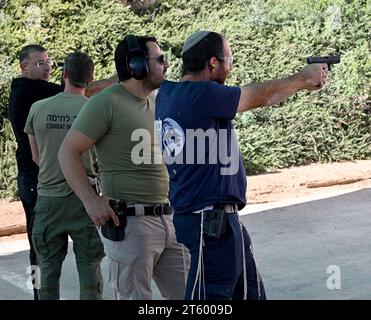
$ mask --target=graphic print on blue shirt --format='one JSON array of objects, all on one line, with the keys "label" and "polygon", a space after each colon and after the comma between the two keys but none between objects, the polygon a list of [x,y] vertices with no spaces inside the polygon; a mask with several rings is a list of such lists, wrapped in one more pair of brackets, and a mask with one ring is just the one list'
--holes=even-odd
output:
[{"label": "graphic print on blue shirt", "polygon": [[240,209],[246,204],[246,177],[238,144],[231,121],[235,116],[241,92],[239,87],[231,87],[208,81],[193,82],[189,81],[179,82],[163,81],[156,99],[156,127],[159,143],[162,147],[164,160],[169,173],[170,183],[170,202],[176,213],[192,212],[203,208],[208,205],[217,204],[237,203]]}]

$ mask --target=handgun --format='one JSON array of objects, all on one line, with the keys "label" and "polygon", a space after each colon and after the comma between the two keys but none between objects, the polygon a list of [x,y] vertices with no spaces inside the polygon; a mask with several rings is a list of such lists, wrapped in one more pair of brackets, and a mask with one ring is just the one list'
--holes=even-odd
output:
[{"label": "handgun", "polygon": [[308,64],[319,63],[325,63],[328,65],[328,69],[330,72],[331,66],[332,64],[336,64],[340,63],[340,55],[335,55],[333,56],[312,56],[307,58],[307,62]]},{"label": "handgun", "polygon": [[123,241],[125,238],[125,230],[127,223],[127,216],[122,213],[121,211],[120,204],[116,201],[110,198],[109,203],[109,204],[112,209],[119,219],[121,225],[117,226],[116,226],[111,217],[105,224],[101,226],[101,231],[103,236],[108,239],[112,241]]}]

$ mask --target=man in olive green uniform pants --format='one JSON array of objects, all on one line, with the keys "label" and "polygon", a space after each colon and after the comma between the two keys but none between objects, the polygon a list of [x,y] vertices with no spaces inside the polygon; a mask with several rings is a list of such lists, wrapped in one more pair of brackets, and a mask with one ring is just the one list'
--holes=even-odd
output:
[{"label": "man in olive green uniform pants", "polygon": [[[163,297],[170,299],[184,299],[185,283],[189,263],[188,255],[180,244],[176,242],[172,212],[169,208],[168,199],[168,178],[154,131],[154,102],[153,91],[158,88],[164,79],[168,64],[154,37],[136,37],[130,35],[120,42],[115,53],[115,61],[120,83],[105,90],[90,99],[79,115],[61,147],[59,154],[59,161],[68,182],[84,204],[88,213],[96,225],[105,225],[110,218],[118,225],[118,220],[109,204],[109,197],[118,200],[124,207],[123,212],[127,219],[124,238],[120,240],[102,237],[109,264],[109,282],[116,299],[152,299],[151,282],[153,277]],[[98,197],[91,190],[86,182],[86,177],[79,162],[80,155],[90,148],[94,144],[99,167],[103,197]]]},{"label": "man in olive green uniform pants", "polygon": [[[50,98],[38,101],[32,105],[26,124],[25,131],[29,136],[33,159],[39,165],[38,192],[32,238],[40,268],[40,299],[60,299],[59,286],[62,264],[68,250],[68,235],[72,239],[80,283],[80,299],[102,299],[102,280],[100,264],[104,254],[103,246],[96,228],[87,214],[82,203],[73,192],[65,180],[57,159],[59,148],[65,136],[87,99],[84,95],[86,86],[93,80],[94,65],[90,57],[83,53],[73,53],[66,57],[64,70],[65,88],[64,92]],[[85,170],[89,171],[90,161],[88,152],[82,155]]]}]

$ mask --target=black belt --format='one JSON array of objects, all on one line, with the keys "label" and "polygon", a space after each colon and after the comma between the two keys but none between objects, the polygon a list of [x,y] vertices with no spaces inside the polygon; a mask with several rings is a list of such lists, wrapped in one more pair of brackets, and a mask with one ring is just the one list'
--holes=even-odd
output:
[{"label": "black belt", "polygon": [[127,207],[126,202],[119,200],[114,200],[110,199],[109,203],[111,207],[118,215],[133,216],[152,216],[171,215],[173,212],[172,208],[170,207],[168,203],[164,204],[157,204],[150,206],[139,205],[130,207]]}]

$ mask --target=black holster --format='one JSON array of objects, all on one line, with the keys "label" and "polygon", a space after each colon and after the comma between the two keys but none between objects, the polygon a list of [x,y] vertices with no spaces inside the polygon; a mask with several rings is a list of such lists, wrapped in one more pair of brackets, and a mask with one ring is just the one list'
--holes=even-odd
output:
[{"label": "black holster", "polygon": [[119,209],[114,201],[110,200],[109,203],[111,207],[119,219],[120,223],[117,227],[111,217],[105,224],[101,226],[101,231],[103,236],[108,239],[112,241],[120,241],[124,240],[125,236],[125,230],[127,223],[127,216],[123,214],[121,210],[119,210]]},{"label": "black holster", "polygon": [[227,220],[227,216],[226,218],[227,213],[224,210],[224,208],[215,208],[210,210],[204,211],[203,216],[204,216],[203,221],[203,231],[206,235],[211,237],[218,238],[226,232]]}]

